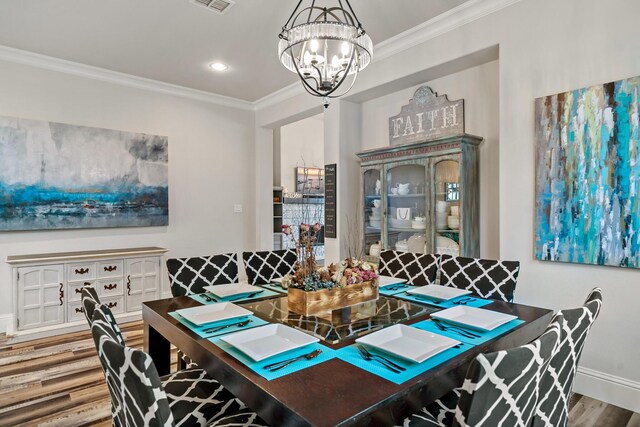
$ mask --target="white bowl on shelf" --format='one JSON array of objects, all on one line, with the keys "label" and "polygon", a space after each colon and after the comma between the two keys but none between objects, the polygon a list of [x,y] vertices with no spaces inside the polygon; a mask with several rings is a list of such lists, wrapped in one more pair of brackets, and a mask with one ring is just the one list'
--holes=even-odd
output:
[{"label": "white bowl on shelf", "polygon": [[459,229],[460,225],[460,221],[459,216],[448,216],[447,220],[447,224],[449,228],[455,230]]},{"label": "white bowl on shelf", "polygon": [[411,220],[402,220],[394,218],[390,218],[389,220],[389,224],[391,228],[411,228]]}]

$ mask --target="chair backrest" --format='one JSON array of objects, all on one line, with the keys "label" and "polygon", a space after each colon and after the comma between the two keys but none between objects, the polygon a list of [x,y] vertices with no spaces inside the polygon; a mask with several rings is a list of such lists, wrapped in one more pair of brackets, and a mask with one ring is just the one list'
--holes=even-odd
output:
[{"label": "chair backrest", "polygon": [[101,305],[96,308],[94,322],[92,326],[92,334],[105,376],[112,402],[113,426],[135,426],[166,427],[173,426],[173,417],[166,394],[163,389],[159,375],[150,356],[144,352],[127,347],[115,341],[108,332],[108,327],[98,318],[107,316],[102,310],[105,306]]},{"label": "chair backrest", "polygon": [[423,286],[435,283],[440,261],[440,254],[424,254],[408,252],[403,252],[391,250],[381,251],[380,258],[379,275],[388,276],[405,279],[412,285],[417,286]]},{"label": "chair backrest", "polygon": [[562,315],[556,315],[544,333],[536,340],[529,344],[511,349],[480,355],[471,363],[462,386],[459,390],[461,394],[454,415],[454,426],[494,426],[527,427],[531,421],[534,413],[538,396],[538,389],[541,377],[549,362],[561,337]]},{"label": "chair backrest", "polygon": [[91,286],[84,286],[81,290],[81,303],[83,307],[83,311],[84,315],[88,322],[91,328],[91,324],[94,310],[96,305],[100,303],[100,301],[96,290]]},{"label": "chair backrest", "polygon": [[500,300],[512,302],[520,267],[519,261],[507,261],[460,257],[456,257],[449,255],[442,255],[440,263],[440,284],[446,286],[469,290],[480,297]]},{"label": "chair backrest", "polygon": [[602,305],[602,297],[600,288],[595,288],[590,293],[583,307],[572,309],[561,310],[559,313],[563,315],[565,333],[542,378],[540,388],[540,396],[532,424],[535,427],[565,427],[568,422],[568,405],[578,363],[588,333],[599,313]]},{"label": "chair backrest", "polygon": [[82,302],[86,312],[88,308],[92,313],[92,317],[89,323],[91,329],[96,322],[100,323],[100,327],[107,333],[117,342],[122,345],[125,345],[125,340],[112,312],[108,306],[104,304],[96,304],[95,301],[90,298],[84,298]]},{"label": "chair backrest", "polygon": [[271,283],[273,279],[280,278],[288,274],[292,274],[297,261],[297,257],[295,249],[286,249],[284,250],[249,252],[243,252],[243,259],[249,283],[253,285],[266,284]]},{"label": "chair backrest", "polygon": [[174,297],[201,293],[205,292],[204,287],[213,285],[234,283],[238,283],[238,265],[236,253],[226,253],[210,256],[168,259],[166,263],[168,272],[171,290]]}]

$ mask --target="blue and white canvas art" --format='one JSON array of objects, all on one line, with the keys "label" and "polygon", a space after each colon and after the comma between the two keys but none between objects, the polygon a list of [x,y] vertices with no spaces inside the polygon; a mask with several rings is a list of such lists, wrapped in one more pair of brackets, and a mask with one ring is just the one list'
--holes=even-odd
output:
[{"label": "blue and white canvas art", "polygon": [[0,231],[121,227],[163,226],[168,224],[168,137],[17,118],[0,117]]},{"label": "blue and white canvas art", "polygon": [[536,258],[543,260],[636,268],[640,268],[640,148],[639,106],[640,76],[536,99],[535,115],[537,152],[536,181]]}]

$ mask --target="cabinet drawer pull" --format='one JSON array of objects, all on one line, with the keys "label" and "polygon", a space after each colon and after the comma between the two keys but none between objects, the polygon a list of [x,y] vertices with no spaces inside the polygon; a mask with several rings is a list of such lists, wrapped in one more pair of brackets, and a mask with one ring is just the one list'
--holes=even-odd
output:
[{"label": "cabinet drawer pull", "polygon": [[80,269],[75,269],[75,274],[77,274],[81,275],[85,274],[89,272],[89,269],[87,268],[82,268]]},{"label": "cabinet drawer pull", "polygon": [[104,285],[104,289],[107,290],[112,290],[117,288],[117,284],[107,284],[109,285]]},{"label": "cabinet drawer pull", "polygon": [[82,308],[75,308],[75,312],[78,313],[84,313],[84,309]]},{"label": "cabinet drawer pull", "polygon": [[84,281],[83,286],[90,286],[93,284],[90,282],[85,282]]},{"label": "cabinet drawer pull", "polygon": [[112,272],[117,270],[117,266],[105,266],[104,269],[104,271],[108,272]]},{"label": "cabinet drawer pull", "polygon": [[80,294],[82,293],[82,289],[80,288],[76,288],[75,291],[75,293]]},{"label": "cabinet drawer pull", "polygon": [[108,304],[107,302],[107,306],[110,308],[113,308],[117,306],[117,302],[110,302]]},{"label": "cabinet drawer pull", "polygon": [[63,304],[63,298],[64,296],[63,283],[60,283],[59,293],[59,297],[60,305],[61,307]]},{"label": "cabinet drawer pull", "polygon": [[131,277],[129,274],[127,277],[127,295],[130,296],[131,288]]}]

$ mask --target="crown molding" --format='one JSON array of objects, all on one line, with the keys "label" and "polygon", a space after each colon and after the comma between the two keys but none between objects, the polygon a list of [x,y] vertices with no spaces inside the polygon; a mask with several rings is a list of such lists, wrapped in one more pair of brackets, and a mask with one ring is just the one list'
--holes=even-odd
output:
[{"label": "crown molding", "polygon": [[[519,2],[523,0],[470,0],[464,3],[414,27],[375,45],[372,63],[383,60],[460,27]],[[285,87],[254,102],[255,110],[261,110],[305,92],[299,82]]]},{"label": "crown molding", "polygon": [[115,84],[184,98],[237,109],[253,111],[255,103],[247,101],[203,91],[114,71],[39,54],[9,47],[0,45],[0,60],[78,76]]}]

